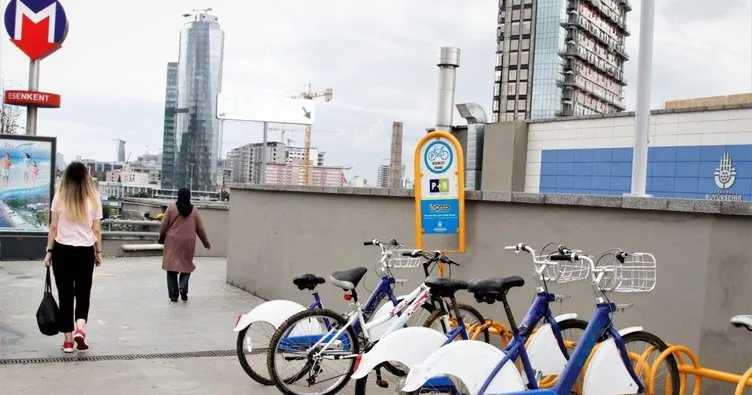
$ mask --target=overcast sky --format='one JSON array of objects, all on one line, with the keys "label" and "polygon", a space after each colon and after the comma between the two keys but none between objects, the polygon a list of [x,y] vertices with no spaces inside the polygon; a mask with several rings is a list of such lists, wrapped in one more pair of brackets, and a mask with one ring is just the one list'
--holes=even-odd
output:
[{"label": "overcast sky", "polygon": [[[461,47],[461,65],[458,71],[456,102],[479,102],[490,116],[498,0],[385,0],[377,1],[325,0],[309,1],[277,0],[273,2],[224,0],[130,0],[113,9],[113,2],[97,0],[62,1],[70,22],[70,30],[63,48],[41,62],[41,90],[63,94],[63,108],[40,110],[38,135],[57,136],[59,149],[69,161],[77,155],[104,160],[115,160],[114,138],[123,138],[134,158],[145,151],[158,152],[162,143],[166,62],[177,60],[182,14],[194,8],[212,7],[225,33],[223,92],[234,94],[260,92],[284,97],[304,91],[310,82],[315,90],[333,88],[334,101],[317,103],[312,141],[314,146],[328,152],[328,164],[352,166],[349,175],[362,174],[374,185],[377,165],[387,162],[392,121],[404,121],[404,161],[410,166],[416,140],[435,123],[437,92],[437,59],[440,46]],[[664,100],[751,92],[752,46],[749,0],[714,0],[712,7],[704,0],[657,0],[653,75],[652,108],[662,107]],[[4,80],[25,89],[29,62],[1,30],[0,66]],[[627,21],[633,33],[626,43],[631,57],[627,67],[627,109],[634,109],[636,92],[640,2],[635,0]],[[223,152],[240,145],[261,140],[261,125],[227,122]],[[302,128],[286,135],[302,146]],[[465,123],[455,111],[455,124]],[[277,131],[269,133],[272,140],[280,137]]]}]

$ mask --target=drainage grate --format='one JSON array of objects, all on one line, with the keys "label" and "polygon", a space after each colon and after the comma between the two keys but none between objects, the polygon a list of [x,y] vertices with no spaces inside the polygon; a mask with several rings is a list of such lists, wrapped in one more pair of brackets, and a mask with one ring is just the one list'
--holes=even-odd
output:
[{"label": "drainage grate", "polygon": [[185,352],[171,353],[137,354],[112,355],[84,356],[37,358],[15,359],[0,359],[0,365],[17,365],[40,364],[55,363],[78,362],[114,361],[127,360],[150,359],[174,359],[236,356],[236,350],[214,350],[210,351]]}]

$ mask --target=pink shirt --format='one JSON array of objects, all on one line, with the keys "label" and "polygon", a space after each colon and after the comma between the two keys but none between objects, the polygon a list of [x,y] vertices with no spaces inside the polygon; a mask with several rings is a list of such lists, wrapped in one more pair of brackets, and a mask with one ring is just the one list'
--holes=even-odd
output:
[{"label": "pink shirt", "polygon": [[82,246],[86,247],[93,246],[96,241],[96,237],[92,229],[93,223],[95,219],[102,219],[103,216],[101,204],[92,205],[92,202],[87,202],[87,219],[82,223],[73,221],[69,219],[59,201],[58,195],[56,193],[51,204],[51,211],[58,214],[58,223],[57,234],[55,239],[58,243],[70,246]]}]

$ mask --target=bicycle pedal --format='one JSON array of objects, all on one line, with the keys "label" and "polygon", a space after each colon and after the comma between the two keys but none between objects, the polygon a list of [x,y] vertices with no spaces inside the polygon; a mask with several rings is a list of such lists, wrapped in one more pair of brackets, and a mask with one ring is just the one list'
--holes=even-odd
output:
[{"label": "bicycle pedal", "polygon": [[380,388],[384,388],[385,389],[389,387],[389,383],[384,380],[377,380],[376,383]]}]

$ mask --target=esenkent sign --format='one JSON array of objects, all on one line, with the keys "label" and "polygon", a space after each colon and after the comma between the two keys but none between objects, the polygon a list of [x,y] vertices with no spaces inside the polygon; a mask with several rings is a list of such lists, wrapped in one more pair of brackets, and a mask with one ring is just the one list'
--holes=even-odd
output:
[{"label": "esenkent sign", "polygon": [[45,58],[60,48],[65,40],[68,32],[68,21],[64,9],[58,0],[10,0],[4,15],[4,19],[6,30],[13,43],[33,61]]},{"label": "esenkent sign", "polygon": [[61,103],[61,96],[57,94],[46,92],[15,90],[5,90],[3,99],[6,104],[17,105],[23,106],[32,105],[39,107],[52,108],[59,108]]}]

